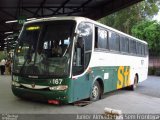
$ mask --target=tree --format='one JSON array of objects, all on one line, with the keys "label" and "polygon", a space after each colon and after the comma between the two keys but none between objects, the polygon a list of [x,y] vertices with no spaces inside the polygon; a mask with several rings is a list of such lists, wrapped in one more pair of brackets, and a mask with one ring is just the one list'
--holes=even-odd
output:
[{"label": "tree", "polygon": [[153,21],[145,20],[138,23],[138,24],[133,27],[131,31],[132,31],[133,36],[137,37],[138,38],[142,39],[148,42],[149,49],[151,54],[160,55],[160,31],[159,33],[160,29],[160,23],[156,22],[158,21]]},{"label": "tree", "polygon": [[157,14],[159,10],[158,7],[158,6],[160,2],[159,0],[146,0],[144,1],[143,1],[139,3],[127,8],[112,14],[101,19],[98,21],[100,22],[107,25],[117,29],[126,33],[131,34],[131,29],[136,23],[145,19],[151,18],[156,14]]}]

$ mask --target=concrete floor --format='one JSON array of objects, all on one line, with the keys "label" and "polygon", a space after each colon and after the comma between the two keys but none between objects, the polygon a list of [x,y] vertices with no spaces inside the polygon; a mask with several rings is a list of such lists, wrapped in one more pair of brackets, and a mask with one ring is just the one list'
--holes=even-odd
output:
[{"label": "concrete floor", "polygon": [[24,100],[16,97],[12,94],[11,87],[11,77],[9,76],[4,76],[0,75],[0,113],[7,114],[5,113],[14,114],[100,114],[104,113],[104,108],[107,107],[115,109],[118,109],[122,111],[122,113],[127,113],[136,114],[134,113],[142,114],[140,113],[147,114],[151,113],[154,114],[159,113],[160,115],[160,77],[150,76],[149,76],[147,80],[139,84],[137,89],[134,91],[120,90],[105,94],[101,100],[92,103],[86,106],[82,107],[71,105],[65,105],[57,106],[45,103],[42,103]]}]

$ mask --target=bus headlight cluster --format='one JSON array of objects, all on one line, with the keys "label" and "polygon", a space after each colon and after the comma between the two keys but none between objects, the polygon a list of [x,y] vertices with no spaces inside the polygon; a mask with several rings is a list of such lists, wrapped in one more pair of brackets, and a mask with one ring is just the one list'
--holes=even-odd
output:
[{"label": "bus headlight cluster", "polygon": [[17,87],[21,86],[20,85],[18,82],[14,81],[12,81],[12,85]]},{"label": "bus headlight cluster", "polygon": [[18,81],[20,80],[18,80],[18,76],[13,75],[13,81],[19,82]]},{"label": "bus headlight cluster", "polygon": [[19,84],[18,81],[19,83],[18,76],[13,75],[13,78],[12,85],[18,87],[20,86],[20,82]]},{"label": "bus headlight cluster", "polygon": [[65,90],[69,87],[66,85],[58,85],[60,86],[54,86],[48,88],[51,90]]}]

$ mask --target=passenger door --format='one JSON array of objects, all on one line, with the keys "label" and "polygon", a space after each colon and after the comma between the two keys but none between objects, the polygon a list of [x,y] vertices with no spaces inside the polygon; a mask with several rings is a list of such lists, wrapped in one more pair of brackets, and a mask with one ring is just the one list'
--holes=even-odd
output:
[{"label": "passenger door", "polygon": [[78,35],[78,39],[76,41],[74,45],[74,51],[72,67],[72,74],[74,77],[75,78],[72,83],[73,89],[74,101],[75,101],[89,97],[90,93],[90,89],[91,83],[90,75],[86,72],[87,73],[84,73],[88,67],[90,61],[92,50],[92,45],[93,25],[89,23],[83,23],[85,22],[81,23],[80,23],[78,27],[78,30],[80,34]]}]

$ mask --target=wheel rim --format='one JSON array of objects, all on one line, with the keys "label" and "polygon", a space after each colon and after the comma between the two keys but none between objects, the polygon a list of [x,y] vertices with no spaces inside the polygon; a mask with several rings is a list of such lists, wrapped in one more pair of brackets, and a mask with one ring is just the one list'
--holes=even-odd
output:
[{"label": "wheel rim", "polygon": [[99,90],[98,86],[94,85],[93,88],[92,93],[92,97],[95,101],[98,97],[99,95]]}]

